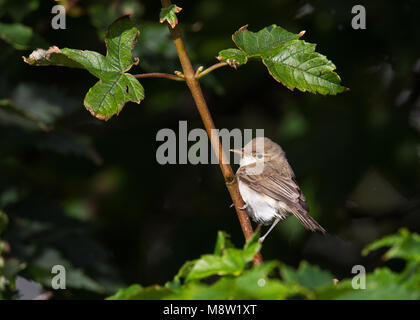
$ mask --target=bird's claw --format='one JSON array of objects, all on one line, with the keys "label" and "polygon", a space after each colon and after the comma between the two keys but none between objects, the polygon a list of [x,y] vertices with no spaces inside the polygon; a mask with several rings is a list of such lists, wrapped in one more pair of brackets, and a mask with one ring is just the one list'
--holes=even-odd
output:
[{"label": "bird's claw", "polygon": [[[241,207],[240,207],[237,209],[244,210],[248,207],[248,206],[245,202],[245,205]],[[230,206],[230,208],[234,207],[234,203],[233,202]]]}]

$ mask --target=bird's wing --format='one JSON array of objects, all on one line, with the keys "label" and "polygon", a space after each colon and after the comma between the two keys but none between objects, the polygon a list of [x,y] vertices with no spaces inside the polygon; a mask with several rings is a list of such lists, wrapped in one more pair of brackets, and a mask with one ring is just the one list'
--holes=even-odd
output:
[{"label": "bird's wing", "polygon": [[305,213],[309,211],[304,195],[297,184],[292,170],[288,164],[281,170],[267,162],[266,161],[262,174],[247,174],[247,169],[245,165],[238,170],[237,175],[238,179],[246,184],[250,188],[255,191],[261,193],[278,201],[286,203],[291,210]]},{"label": "bird's wing", "polygon": [[312,231],[321,231],[322,233],[326,233],[325,229],[320,225],[308,214],[309,208],[306,202],[305,198],[296,181],[291,167],[286,162],[281,166],[273,165],[266,161],[262,174],[249,174],[251,170],[247,170],[247,166],[240,167],[237,173],[237,178],[242,182],[246,183],[246,186],[257,192],[261,193],[278,201],[285,203],[288,207],[291,213],[308,229]]}]

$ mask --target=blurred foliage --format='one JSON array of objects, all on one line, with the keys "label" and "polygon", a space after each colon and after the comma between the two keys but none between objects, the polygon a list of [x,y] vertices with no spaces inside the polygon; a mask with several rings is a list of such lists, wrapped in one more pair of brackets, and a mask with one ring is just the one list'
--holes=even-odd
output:
[{"label": "blurred foliage", "polygon": [[0,39],[1,39],[7,42],[16,49],[20,49],[21,50],[35,48],[39,46],[45,46],[46,42],[38,35],[34,33],[33,29],[21,23],[24,17],[35,10],[39,7],[39,0],[0,0],[0,19],[11,19],[13,23],[0,23]]},{"label": "blurred foliage", "polygon": [[[0,0],[0,23],[9,27],[19,23],[23,35],[14,38],[0,30],[0,207],[8,215],[9,224],[0,236],[8,245],[2,252],[3,261],[17,261],[19,277],[37,281],[50,290],[51,265],[62,263],[71,269],[73,284],[66,290],[52,292],[55,299],[82,299],[103,298],[132,283],[140,283],[157,298],[174,289],[163,286],[153,289],[152,284],[166,282],[185,261],[211,250],[211,240],[218,229],[228,229],[237,248],[243,237],[217,166],[188,165],[160,166],[155,159],[157,130],[170,128],[177,132],[179,120],[187,120],[189,129],[203,127],[185,84],[158,79],[143,80],[147,96],[140,106],[130,103],[120,115],[105,123],[90,117],[81,104],[87,88],[94,85],[94,80],[87,72],[62,68],[31,68],[21,60],[39,45],[31,41],[39,37],[47,44],[106,53],[104,38],[107,26],[119,16],[132,12],[141,34],[132,55],[141,59],[133,72],[171,72],[181,69],[166,26],[159,24],[160,1],[100,0],[70,0],[59,2],[67,8],[67,30],[51,29],[53,1],[21,0]],[[351,2],[271,0],[257,3],[252,1],[198,1],[177,4],[183,8],[178,17],[194,67],[216,63],[217,52],[232,46],[231,34],[247,23],[252,31],[273,24],[280,25],[294,33],[306,30],[305,41],[318,43],[317,51],[325,53],[337,66],[344,84],[352,90],[335,97],[325,97],[290,91],[274,81],[259,63],[248,62],[246,68],[220,69],[202,79],[203,90],[218,128],[264,128],[267,136],[282,145],[311,208],[311,213],[331,234],[325,237],[307,232],[293,217],[282,222],[265,242],[262,252],[266,261],[281,260],[281,264],[268,262],[259,269],[254,269],[240,259],[241,271],[221,277],[216,275],[186,283],[180,276],[180,287],[191,286],[195,291],[182,291],[186,297],[205,293],[210,285],[214,294],[227,293],[226,283],[241,294],[256,285],[240,281],[245,276],[270,279],[269,290],[257,294],[271,296],[270,287],[285,298],[293,289],[300,298],[338,297],[337,287],[342,289],[342,297],[358,294],[358,298],[385,297],[393,289],[399,296],[414,297],[414,277],[419,273],[411,254],[390,253],[399,255],[382,266],[379,262],[382,248],[363,257],[359,253],[366,245],[403,227],[420,233],[420,174],[419,151],[420,115],[420,51],[417,0],[409,0],[399,3],[376,0],[357,2],[367,9],[367,30],[351,29]],[[327,278],[350,279],[352,265],[362,264],[370,271],[366,283],[382,290],[352,290],[350,281],[340,280],[334,291],[317,287]],[[3,298],[17,297],[22,294],[11,282]],[[297,283],[298,274],[309,272],[322,275],[305,278],[320,280]],[[411,232],[407,241],[400,233],[401,248],[416,243]],[[138,286],[132,288],[133,294],[140,292]],[[286,279],[294,284],[285,288]]]},{"label": "blurred foliage", "polygon": [[[258,234],[248,241],[243,249],[236,249],[228,241],[228,234],[219,231],[215,250],[213,254],[204,255],[199,259],[185,263],[172,281],[166,283],[163,287],[157,285],[145,287],[136,284],[121,290],[107,299],[114,300],[181,299],[197,299],[201,300],[222,299],[366,299],[387,299],[391,300],[410,299],[420,299],[420,242],[420,236],[405,229],[401,229],[398,234],[388,236],[369,245],[364,252],[366,254],[371,251],[385,246],[390,247],[385,256],[387,260],[397,257],[405,259],[406,266],[401,273],[392,272],[388,267],[377,268],[370,273],[366,274],[366,288],[354,288],[352,284],[355,280],[349,279],[335,280],[330,272],[322,270],[317,266],[302,261],[296,269],[288,266],[278,261],[267,261],[258,266],[252,266],[252,255],[259,251]],[[397,251],[398,255],[390,254]]]},{"label": "blurred foliage", "polygon": [[2,235],[8,223],[8,216],[4,212],[0,210],[0,300],[5,299],[11,298],[16,291],[16,287],[15,283],[16,279],[16,275],[23,269],[25,268],[25,264],[14,258],[6,258],[2,255],[9,253],[10,249],[8,242],[2,240]]}]

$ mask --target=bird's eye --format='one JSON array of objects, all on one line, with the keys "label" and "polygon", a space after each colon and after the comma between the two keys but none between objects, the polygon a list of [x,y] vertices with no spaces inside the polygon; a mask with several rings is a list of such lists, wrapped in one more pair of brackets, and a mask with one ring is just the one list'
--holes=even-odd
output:
[{"label": "bird's eye", "polygon": [[257,159],[262,159],[263,157],[264,156],[260,153],[259,153],[256,155]]}]

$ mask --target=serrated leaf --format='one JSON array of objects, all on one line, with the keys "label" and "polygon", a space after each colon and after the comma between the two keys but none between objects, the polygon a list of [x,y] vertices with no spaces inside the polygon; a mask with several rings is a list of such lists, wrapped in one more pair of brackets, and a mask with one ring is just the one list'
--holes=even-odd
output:
[{"label": "serrated leaf", "polygon": [[241,50],[235,49],[226,49],[219,52],[217,59],[220,61],[226,62],[228,65],[236,69],[237,68],[242,65],[247,63],[248,58],[247,57]]},{"label": "serrated leaf", "polygon": [[[329,94],[335,94],[343,92],[346,88],[340,85],[341,79],[334,71],[336,66],[324,56],[314,51],[316,46],[299,39],[305,32],[297,34],[291,33],[280,27],[273,25],[255,33],[247,30],[247,26],[240,29],[232,36],[233,40],[238,47],[248,59],[254,57],[262,59],[272,77],[287,87],[292,90],[296,88],[303,92],[307,91],[312,93]],[[229,51],[225,54],[233,54],[234,52]]]},{"label": "serrated leaf", "polygon": [[271,25],[255,33],[247,30],[247,26],[243,27],[233,34],[232,38],[236,45],[248,55],[249,57],[262,55],[264,52],[273,50],[274,49],[283,43],[291,40],[295,40],[299,39],[299,34],[295,34],[288,31],[280,27],[275,25]]},{"label": "serrated leaf", "polygon": [[263,62],[267,67],[270,73],[275,79],[283,84],[287,87],[292,90],[296,88],[303,92],[307,91],[313,93],[319,93],[324,95],[329,94],[335,94],[343,92],[346,88],[340,85],[341,79],[334,71],[336,66],[324,56],[315,52],[316,45],[305,42],[301,40],[292,40],[281,45],[272,51],[268,52],[263,55]]},{"label": "serrated leaf", "polygon": [[108,78],[94,85],[88,92],[84,101],[85,106],[91,113],[95,117],[102,120],[107,120],[116,114],[119,114],[126,102],[132,101],[133,102],[140,103],[144,96],[144,89],[134,76],[130,74],[122,74],[112,79]]},{"label": "serrated leaf", "polygon": [[76,68],[82,68],[88,70],[91,74],[100,79],[88,92],[85,97],[84,104],[87,109],[97,118],[103,120],[107,120],[117,113],[117,116],[125,104],[130,101],[140,103],[144,98],[144,90],[142,86],[135,77],[126,72],[134,65],[138,63],[138,59],[132,59],[132,51],[135,45],[139,32],[132,22],[126,16],[115,21],[110,27],[105,40],[107,48],[107,55],[104,56],[99,53],[91,51],[52,47],[47,51],[39,49],[33,52],[28,58],[24,58],[25,62],[31,65],[43,66],[48,65],[58,65]]},{"label": "serrated leaf", "polygon": [[167,21],[169,25],[173,28],[178,24],[178,19],[176,13],[178,13],[183,9],[173,4],[166,8],[162,8],[160,12],[160,23]]}]

